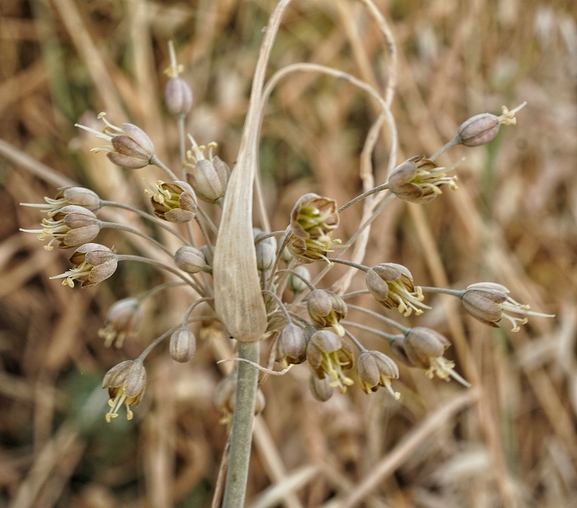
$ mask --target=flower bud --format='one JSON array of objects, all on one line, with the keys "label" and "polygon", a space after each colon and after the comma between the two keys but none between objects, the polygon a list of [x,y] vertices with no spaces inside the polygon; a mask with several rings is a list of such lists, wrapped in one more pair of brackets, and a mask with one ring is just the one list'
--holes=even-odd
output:
[{"label": "flower bud", "polygon": [[114,418],[118,417],[118,410],[124,403],[127,413],[127,419],[130,420],[134,417],[130,407],[139,404],[144,394],[146,386],[146,371],[141,361],[138,360],[134,361],[131,360],[122,362],[111,369],[107,372],[103,379],[102,388],[108,388],[109,395],[110,399],[108,403],[111,409],[106,415],[106,421],[109,423]]},{"label": "flower bud", "polygon": [[88,243],[78,247],[69,259],[74,267],[63,274],[51,277],[51,279],[64,278],[63,284],[73,288],[75,280],[81,281],[81,287],[90,287],[95,285],[110,277],[116,270],[118,262],[117,257],[109,248],[99,244],[93,243]]},{"label": "flower bud", "polygon": [[330,382],[329,378],[324,378],[320,379],[315,375],[311,373],[309,380],[309,386],[312,396],[317,400],[321,402],[325,402],[331,398],[334,392],[334,389]]},{"label": "flower bud", "polygon": [[309,315],[314,322],[324,327],[332,326],[340,337],[344,336],[344,328],[338,323],[346,316],[347,310],[347,306],[343,299],[334,293],[326,290],[314,290],[310,295],[307,301],[307,308]]},{"label": "flower bud", "polygon": [[[193,138],[189,136],[192,143],[192,148],[187,154],[187,158],[192,162],[186,165],[192,170],[187,175],[187,180],[197,194],[200,199],[209,203],[214,203],[220,200],[224,197],[231,171],[227,164],[222,161],[218,156],[214,156],[212,152],[218,145],[212,141],[207,147],[203,145],[199,146]],[[205,151],[208,148],[208,158],[205,157]]]},{"label": "flower bud", "polygon": [[368,271],[365,280],[367,288],[373,297],[386,308],[397,308],[400,313],[407,317],[414,311],[416,315],[422,314],[424,309],[431,309],[421,302],[424,298],[421,288],[413,284],[413,277],[411,273],[405,266],[394,263],[383,263],[374,267]]},{"label": "flower bud", "polygon": [[177,77],[173,77],[168,80],[165,89],[165,102],[168,110],[174,117],[180,117],[188,114],[192,106],[193,98],[192,92],[188,84],[182,79]]},{"label": "flower bud", "polygon": [[194,192],[190,185],[185,182],[179,181],[168,183],[158,180],[155,186],[145,192],[151,195],[151,201],[153,208],[154,214],[158,217],[169,222],[178,223],[184,223],[188,222],[194,218],[196,214],[197,200]]},{"label": "flower bud", "polygon": [[516,125],[515,113],[525,106],[526,102],[510,112],[506,106],[502,106],[502,115],[498,117],[495,115],[488,113],[479,114],[472,117],[467,120],[459,127],[456,140],[461,144],[468,147],[473,147],[482,145],[492,140],[497,134],[501,125]]},{"label": "flower bud", "polygon": [[188,362],[193,356],[196,350],[196,337],[188,328],[183,326],[172,334],[170,339],[169,348],[170,356],[176,361],[182,363]]},{"label": "flower bud", "polygon": [[414,203],[421,204],[429,202],[442,192],[440,186],[447,185],[453,190],[457,189],[456,180],[456,176],[450,177],[446,175],[447,168],[440,167],[433,161],[426,158],[422,155],[418,155],[411,158],[401,164],[394,169],[391,174],[388,181],[390,191],[403,200]]},{"label": "flower bud", "polygon": [[308,341],[307,336],[303,329],[291,323],[290,323],[282,329],[277,339],[276,346],[276,361],[280,363],[284,369],[290,364],[299,364],[305,361],[307,345]]},{"label": "flower bud", "polygon": [[261,240],[262,237],[267,234],[257,228],[253,228],[253,234],[255,239],[256,261],[258,270],[263,271],[270,270],[274,265],[276,258],[277,243],[274,237],[268,237]]},{"label": "flower bud", "polygon": [[318,378],[322,379],[328,376],[331,387],[338,387],[341,392],[345,393],[348,386],[352,385],[353,381],[343,373],[343,369],[352,369],[354,361],[352,352],[348,346],[343,342],[339,336],[334,333],[327,330],[320,330],[312,335],[308,344],[306,356],[310,366],[313,371]]},{"label": "flower bud", "polygon": [[303,279],[310,282],[311,278],[310,271],[306,267],[302,265],[297,265],[293,270],[298,276],[293,274],[289,275],[288,280],[288,286],[290,290],[294,293],[299,293],[307,289],[308,285],[303,281]]},{"label": "flower bud", "polygon": [[106,317],[106,327],[99,330],[98,336],[105,339],[105,347],[109,347],[114,341],[117,348],[122,347],[123,342],[126,337],[135,334],[139,329],[142,323],[144,317],[144,313],[140,304],[140,300],[136,298],[125,298],[114,303],[108,310]]},{"label": "flower bud", "polygon": [[379,351],[364,351],[359,357],[356,366],[360,381],[361,386],[366,393],[376,392],[379,386],[385,387],[393,396],[397,401],[400,397],[400,394],[392,389],[391,383],[391,379],[397,379],[399,376],[399,371],[395,362],[389,357]]},{"label": "flower bud", "polygon": [[177,250],[174,256],[175,263],[177,267],[186,272],[192,274],[198,273],[202,271],[206,271],[208,268],[203,252],[195,247],[187,246],[183,246]]}]

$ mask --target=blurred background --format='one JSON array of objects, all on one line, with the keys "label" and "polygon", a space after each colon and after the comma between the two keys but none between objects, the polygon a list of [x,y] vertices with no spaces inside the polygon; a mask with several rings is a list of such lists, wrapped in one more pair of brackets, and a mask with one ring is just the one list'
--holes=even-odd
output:
[{"label": "blurred background", "polygon": [[[398,403],[384,390],[368,396],[356,385],[322,405],[309,395],[307,366],[298,366],[287,376],[270,378],[261,386],[268,404],[256,427],[248,494],[250,506],[316,507],[320,506],[415,507],[571,507],[577,498],[577,369],[575,355],[577,260],[577,4],[572,0],[454,0],[376,1],[395,38],[399,61],[395,69],[379,28],[361,3],[344,0],[293,1],[284,19],[272,55],[270,71],[304,60],[343,69],[383,90],[393,75],[398,81],[392,108],[399,134],[399,160],[439,149],[469,116],[527,102],[515,127],[503,127],[494,141],[477,149],[453,148],[438,160],[445,166],[466,157],[457,170],[460,187],[421,207],[395,201],[374,223],[364,263],[399,262],[411,269],[417,284],[461,288],[478,281],[506,284],[514,298],[537,311],[557,314],[555,319],[534,318],[516,334],[475,323],[449,298],[427,297],[434,310],[409,320],[390,310],[385,314],[406,324],[434,327],[454,343],[446,354],[474,387],[469,390],[402,367],[394,388],[403,395]],[[273,2],[206,1],[1,0],[0,11],[0,507],[209,507],[227,434],[212,398],[223,371],[214,362],[232,354],[231,345],[216,329],[200,333],[197,354],[188,365],[175,364],[162,346],[147,360],[148,390],[131,423],[122,416],[109,425],[104,422],[107,394],[99,387],[104,373],[118,362],[137,357],[150,341],[178,321],[188,303],[178,292],[161,294],[147,302],[145,324],[121,349],[106,348],[97,334],[109,306],[122,297],[138,295],[164,279],[154,270],[126,262],[109,281],[91,289],[67,288],[48,278],[68,270],[70,250],[46,252],[34,235],[21,233],[17,228],[38,228],[43,215],[18,203],[40,202],[71,181],[93,188],[103,198],[144,206],[142,178],[159,178],[153,170],[124,171],[89,149],[102,143],[74,128],[75,121],[100,129],[94,116],[103,110],[114,124],[130,121],[144,129],[155,143],[157,156],[175,170],[178,166],[178,129],[162,103],[171,39],[195,99],[185,127],[199,143],[218,142],[220,157],[232,166],[237,152],[258,50]],[[261,172],[273,229],[285,229],[293,203],[305,192],[316,192],[344,203],[362,191],[359,155],[378,110],[374,102],[349,84],[322,76],[295,73],[284,79],[273,92],[262,129]],[[391,135],[384,127],[373,156],[375,183],[385,182]],[[141,245],[120,234],[104,231],[97,240],[122,252],[146,253]],[[356,231],[362,210],[359,205],[346,211],[335,237],[346,240]],[[389,351],[383,340],[359,330],[356,335],[367,347]],[[345,271],[336,266],[326,278],[326,288]],[[351,290],[363,289],[363,276],[352,280]],[[379,311],[369,298],[359,303]]]}]

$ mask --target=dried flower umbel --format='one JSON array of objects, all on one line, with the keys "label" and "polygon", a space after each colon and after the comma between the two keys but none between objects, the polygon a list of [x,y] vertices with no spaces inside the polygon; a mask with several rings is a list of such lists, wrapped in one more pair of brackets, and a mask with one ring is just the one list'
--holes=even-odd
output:
[{"label": "dried flower umbel", "polygon": [[[111,396],[106,421],[111,422],[124,404],[129,420],[133,417],[132,408],[142,400],[146,386],[145,359],[150,352],[168,338],[168,353],[175,362],[190,362],[196,351],[195,322],[200,321],[208,328],[217,323],[237,342],[239,361],[233,372],[222,380],[214,398],[226,424],[233,419],[232,434],[243,439],[231,439],[229,474],[236,476],[248,463],[253,416],[265,407],[264,397],[258,389],[257,368],[271,374],[273,370],[258,365],[260,343],[271,339],[270,364],[275,360],[284,368],[307,363],[310,370],[309,387],[314,398],[326,402],[336,389],[345,394],[357,375],[361,389],[371,394],[383,386],[395,400],[401,396],[391,385],[400,376],[396,362],[380,350],[368,350],[348,329],[353,326],[387,340],[391,355],[407,366],[424,370],[428,378],[455,379],[465,386],[470,386],[455,370],[455,363],[443,357],[451,341],[435,330],[421,326],[406,328],[394,319],[358,306],[357,311],[379,316],[388,331],[376,330],[356,320],[346,321],[351,299],[368,292],[381,306],[381,313],[396,308],[395,318],[421,315],[431,308],[423,303],[425,292],[448,293],[460,298],[467,312],[488,326],[498,326],[503,319],[510,321],[515,332],[529,315],[543,316],[514,301],[505,287],[491,283],[472,284],[463,291],[416,286],[408,267],[384,260],[372,268],[344,258],[344,254],[376,216],[376,211],[344,246],[332,238],[340,223],[340,215],[357,202],[380,193],[417,204],[425,204],[441,194],[444,186],[456,190],[456,177],[447,174],[457,167],[441,168],[435,160],[454,145],[479,146],[493,139],[501,125],[515,124],[514,115],[522,106],[511,111],[504,107],[502,116],[479,114],[462,123],[455,137],[434,155],[415,155],[393,169],[388,179],[339,208],[332,198],[308,191],[296,201],[283,231],[267,231],[253,228],[253,187],[256,175],[260,126],[266,102],[264,87],[267,60],[286,3],[279,4],[267,27],[234,171],[213,152],[217,143],[199,144],[184,132],[184,119],[193,106],[191,87],[184,81],[172,46],[165,95],[167,109],[179,125],[180,169],[175,173],[157,157],[152,139],[138,126],[125,122],[119,128],[100,116],[105,125],[102,132],[77,125],[110,143],[100,148],[115,165],[134,170],[153,164],[167,176],[148,189],[150,209],[143,211],[121,203],[106,202],[89,190],[78,188],[63,189],[37,206],[47,213],[39,233],[42,240],[51,235],[60,247],[77,247],[70,260],[74,268],[54,277],[64,279],[63,284],[72,287],[77,280],[84,287],[92,287],[112,276],[120,261],[145,263],[170,273],[179,279],[159,285],[143,296],[124,298],[110,308],[102,334],[106,345],[122,346],[124,338],[138,332],[143,319],[142,300],[179,285],[189,289],[190,302],[181,320],[150,343],[138,358],[121,362],[106,373],[103,384]],[[150,234],[120,224],[99,222],[94,213],[105,205],[131,211],[174,237],[179,246],[163,244]],[[120,254],[94,241],[104,226],[135,234],[161,253],[161,257]],[[363,289],[347,293],[347,285],[324,288],[322,276],[312,278],[304,265],[322,261],[324,272],[341,263],[364,273]],[[326,73],[346,80],[375,98],[387,117],[391,107],[378,92],[350,74],[322,69]],[[224,507],[242,506],[244,494],[231,489],[224,501]],[[208,214],[205,206],[219,207],[222,213]],[[391,167],[395,166],[396,146],[390,148]],[[202,304],[204,313],[197,317],[192,311]],[[403,332],[392,336],[387,328]],[[268,224],[264,210],[261,223]],[[338,245],[339,255],[330,257]]]}]

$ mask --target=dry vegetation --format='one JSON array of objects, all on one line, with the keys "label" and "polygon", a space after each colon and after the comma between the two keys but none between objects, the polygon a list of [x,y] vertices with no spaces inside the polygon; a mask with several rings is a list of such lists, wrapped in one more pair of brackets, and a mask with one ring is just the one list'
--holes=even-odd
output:
[{"label": "dry vegetation", "polygon": [[[263,384],[268,406],[257,424],[248,495],[252,506],[320,507],[570,507],[577,498],[577,364],[575,359],[577,263],[577,5],[574,1],[476,0],[376,1],[392,28],[399,48],[398,87],[393,107],[400,138],[401,160],[414,154],[435,152],[468,116],[528,101],[515,127],[506,128],[487,147],[451,150],[439,160],[447,165],[465,155],[467,159],[458,170],[460,187],[421,207],[396,202],[375,224],[365,264],[391,261],[408,265],[419,284],[458,287],[486,279],[507,285],[516,299],[558,316],[553,320],[534,318],[516,334],[479,325],[442,297],[432,299],[435,310],[411,321],[436,328],[454,343],[448,354],[474,388],[427,378],[403,367],[394,388],[403,394],[397,403],[384,391],[367,397],[357,386],[321,405],[310,397],[305,366]],[[108,163],[103,155],[88,153],[97,142],[73,129],[80,116],[86,124],[102,109],[115,124],[128,120],[144,128],[155,142],[160,159],[177,166],[177,129],[163,107],[162,94],[168,62],[167,40],[173,39],[196,101],[186,127],[201,143],[217,140],[223,160],[234,162],[258,49],[272,3],[223,0],[183,2],[36,0],[2,0],[0,7],[0,138],[33,158],[31,163],[0,155],[0,507],[208,507],[227,433],[211,400],[221,373],[214,360],[230,356],[230,344],[214,330],[205,336],[192,363],[178,366],[161,350],[149,362],[149,389],[132,422],[104,423],[105,392],[99,389],[103,373],[117,362],[137,356],[150,340],[176,322],[186,304],[176,293],[153,299],[141,334],[120,349],[106,349],[97,335],[107,308],[117,299],[144,291],[162,278],[151,270],[125,264],[108,283],[92,289],[69,289],[47,278],[68,269],[67,251],[45,252],[34,236],[20,233],[18,227],[36,227],[42,215],[17,203],[38,202],[71,179],[93,188],[106,198],[140,203],[142,178],[155,179],[153,171],[126,172]],[[371,100],[346,83],[310,74],[293,74],[274,91],[263,129],[261,166],[274,229],[284,228],[293,203],[303,192],[316,191],[344,203],[360,192],[359,154],[377,110]],[[382,37],[362,6],[352,1],[294,1],[282,26],[272,57],[272,69],[300,61],[327,64],[382,86],[390,69]],[[385,130],[374,158],[376,183],[384,181],[388,143]],[[336,237],[348,238],[356,228],[361,208],[353,207],[344,214]],[[103,234],[103,243],[124,251],[142,249],[119,235]],[[366,343],[386,351],[388,346],[358,332]],[[328,282],[343,272],[336,267]]]}]

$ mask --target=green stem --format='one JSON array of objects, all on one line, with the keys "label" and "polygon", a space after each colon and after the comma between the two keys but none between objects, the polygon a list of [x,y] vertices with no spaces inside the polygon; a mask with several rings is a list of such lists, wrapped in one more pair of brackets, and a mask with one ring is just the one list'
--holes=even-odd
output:
[{"label": "green stem", "polygon": [[[231,432],[231,443],[224,499],[222,508],[243,508],[244,506],[251,448],[255,401],[257,392],[258,370],[244,362],[238,362],[237,383],[233,421]],[[255,363],[259,363],[259,341],[252,342],[239,342],[238,357]]]}]

